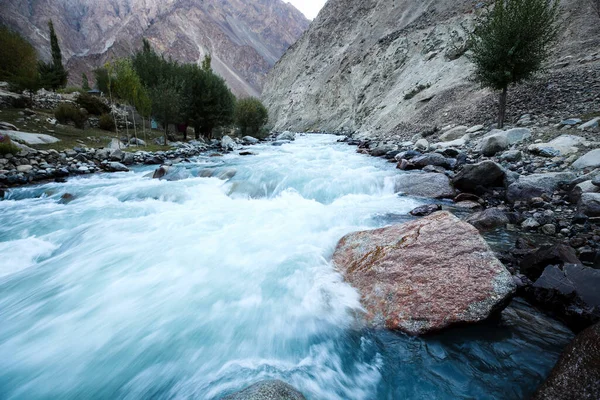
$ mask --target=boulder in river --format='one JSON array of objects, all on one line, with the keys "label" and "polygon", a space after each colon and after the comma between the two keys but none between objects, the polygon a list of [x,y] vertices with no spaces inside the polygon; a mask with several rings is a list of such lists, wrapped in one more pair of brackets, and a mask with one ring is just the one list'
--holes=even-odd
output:
[{"label": "boulder in river", "polygon": [[563,399],[596,400],[600,398],[600,323],[589,328],[578,335],[572,343],[568,345],[546,381],[533,396],[532,400],[559,400]]},{"label": "boulder in river", "polygon": [[400,192],[412,196],[434,198],[453,198],[455,193],[449,179],[446,175],[438,173],[405,173],[396,177],[395,188],[396,192]]},{"label": "boulder in river", "polygon": [[226,396],[221,400],[305,400],[304,396],[290,385],[280,380],[268,380],[259,382],[239,392]]},{"label": "boulder in river", "polygon": [[478,322],[487,318],[494,312],[502,309],[516,288],[511,276],[475,228],[447,212],[442,211],[412,222],[369,231],[351,233],[340,240],[333,256],[333,261],[346,280],[360,292],[368,320],[376,326],[399,330],[416,335],[436,331],[457,324]]},{"label": "boulder in river", "polygon": [[575,264],[579,264],[581,263],[577,256],[575,249],[566,244],[557,244],[553,245],[547,245],[533,251],[528,254],[521,260],[520,265],[521,272],[526,275],[529,279],[536,280],[543,272],[546,267],[550,265],[559,265],[561,266],[568,263]]},{"label": "boulder in river", "polygon": [[288,131],[284,131],[283,133],[279,134],[276,138],[277,141],[294,141],[296,137],[296,134],[292,132]]}]

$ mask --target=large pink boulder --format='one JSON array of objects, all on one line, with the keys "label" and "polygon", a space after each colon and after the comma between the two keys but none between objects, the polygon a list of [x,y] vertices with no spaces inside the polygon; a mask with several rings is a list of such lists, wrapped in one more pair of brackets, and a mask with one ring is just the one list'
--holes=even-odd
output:
[{"label": "large pink boulder", "polygon": [[455,324],[478,322],[487,318],[493,312],[502,309],[516,289],[511,275],[497,258],[475,228],[447,212],[439,212],[415,221],[375,230],[351,233],[340,240],[333,256],[334,263],[346,280],[360,292],[368,321],[377,326],[400,330],[415,335],[439,330]]}]

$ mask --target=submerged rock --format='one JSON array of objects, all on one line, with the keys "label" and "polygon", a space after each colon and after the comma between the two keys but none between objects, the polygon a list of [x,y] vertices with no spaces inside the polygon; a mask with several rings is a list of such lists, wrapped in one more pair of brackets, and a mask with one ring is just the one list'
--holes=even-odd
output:
[{"label": "submerged rock", "polygon": [[547,380],[538,390],[532,400],[558,400],[562,399],[595,400],[600,399],[600,324],[596,324],[583,332],[566,348]]},{"label": "submerged rock", "polygon": [[487,318],[495,311],[502,309],[516,288],[511,275],[495,256],[487,244],[474,227],[460,220],[448,212],[439,212],[416,221],[375,230],[351,233],[340,240],[333,256],[333,261],[346,280],[360,292],[363,304],[367,311],[367,319],[375,325],[403,331],[410,334],[424,334],[457,324],[478,322]]},{"label": "submerged rock", "polygon": [[290,385],[280,380],[270,380],[257,383],[239,392],[226,396],[221,400],[305,400],[304,396]]},{"label": "submerged rock", "polygon": [[435,212],[443,210],[442,209],[442,205],[440,204],[429,204],[427,205],[419,206],[411,211],[410,214],[414,216],[427,216]]}]

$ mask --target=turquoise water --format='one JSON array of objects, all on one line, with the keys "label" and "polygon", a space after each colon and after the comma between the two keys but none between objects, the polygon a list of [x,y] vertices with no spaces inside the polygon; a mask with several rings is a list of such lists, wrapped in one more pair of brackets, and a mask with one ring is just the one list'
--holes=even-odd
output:
[{"label": "turquoise water", "polygon": [[[518,301],[497,320],[425,338],[411,338],[398,333],[373,331],[361,324],[359,295],[342,281],[329,262],[337,241],[346,233],[399,221],[421,201],[393,194],[394,164],[354,153],[356,148],[337,143],[335,136],[301,136],[295,143],[278,147],[264,145],[252,147],[255,156],[202,157],[178,170],[179,181],[152,180],[145,176],[152,170],[145,167],[134,172],[100,175],[15,190],[0,205],[0,399],[216,399],[262,379],[281,378],[299,389],[310,399],[519,399],[529,395],[547,374],[572,333]],[[237,174],[230,180],[193,177],[208,167],[220,172],[234,168]],[[70,193],[75,199],[65,205],[60,196]]]}]

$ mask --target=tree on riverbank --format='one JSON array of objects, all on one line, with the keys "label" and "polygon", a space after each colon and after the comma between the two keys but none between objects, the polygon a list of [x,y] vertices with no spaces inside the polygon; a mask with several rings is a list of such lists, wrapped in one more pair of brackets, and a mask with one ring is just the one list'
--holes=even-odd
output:
[{"label": "tree on riverbank", "polygon": [[5,81],[10,83],[21,90],[25,90],[36,91],[39,87],[39,73],[37,67],[38,61],[36,52],[32,45],[28,42],[20,35],[4,26],[0,26],[0,65],[0,81]]},{"label": "tree on riverbank", "polygon": [[142,49],[135,54],[132,59],[132,65],[139,76],[142,84],[148,92],[152,106],[152,114],[165,126],[165,136],[168,124],[180,122],[194,126],[197,139],[200,134],[211,139],[213,129],[222,126],[226,126],[232,123],[235,103],[235,97],[231,92],[222,78],[213,72],[211,65],[211,58],[208,54],[204,59],[201,66],[194,64],[180,64],[170,59],[166,59],[154,51],[148,41],[144,40]]},{"label": "tree on riverbank", "polygon": [[241,129],[242,135],[256,135],[259,131],[268,121],[268,111],[259,99],[252,97],[248,98],[242,99],[236,103],[235,116],[236,125]]},{"label": "tree on riverbank", "polygon": [[47,89],[55,90],[66,86],[68,78],[68,73],[65,69],[62,62],[62,54],[54,27],[53,23],[50,19],[48,23],[50,37],[52,60],[50,63],[40,62],[39,67],[41,86]]},{"label": "tree on riverbank", "polygon": [[559,30],[559,0],[496,0],[493,5],[477,26],[472,36],[472,60],[475,65],[475,77],[483,86],[500,92],[498,119],[498,127],[502,129],[505,119],[508,87],[530,78],[541,69],[551,53],[552,45],[557,41]]}]

